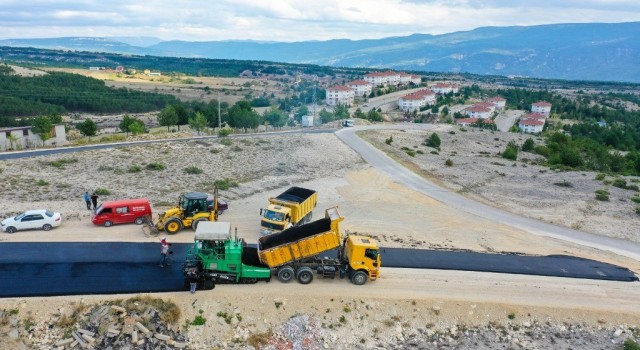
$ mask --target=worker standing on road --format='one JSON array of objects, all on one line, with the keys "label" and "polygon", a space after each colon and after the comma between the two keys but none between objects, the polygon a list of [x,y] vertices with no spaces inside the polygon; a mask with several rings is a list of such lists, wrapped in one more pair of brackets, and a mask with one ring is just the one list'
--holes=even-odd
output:
[{"label": "worker standing on road", "polygon": [[167,256],[170,252],[170,248],[169,250],[170,244],[166,241],[166,237],[163,237],[161,241],[161,256],[160,267],[165,267],[165,265],[169,265],[165,262],[167,262]]}]

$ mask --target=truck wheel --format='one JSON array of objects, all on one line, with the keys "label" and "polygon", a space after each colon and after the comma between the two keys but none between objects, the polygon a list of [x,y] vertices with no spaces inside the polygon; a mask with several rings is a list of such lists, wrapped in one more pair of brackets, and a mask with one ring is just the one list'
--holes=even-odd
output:
[{"label": "truck wheel", "polygon": [[143,217],[139,217],[135,219],[134,223],[137,225],[141,225],[145,222],[144,221]]},{"label": "truck wheel", "polygon": [[171,218],[166,221],[164,227],[165,231],[169,234],[174,234],[178,232],[182,229],[182,222],[177,218]]},{"label": "truck wheel", "polygon": [[368,277],[367,273],[363,271],[355,271],[355,272],[351,274],[351,282],[356,285],[363,285],[367,282]]},{"label": "truck wheel", "polygon": [[199,223],[204,221],[208,221],[208,220],[203,218],[199,218],[199,219],[194,220],[191,226],[194,231],[196,230],[198,225],[199,225]]},{"label": "truck wheel", "polygon": [[206,280],[203,282],[203,286],[205,290],[211,290],[215,288],[215,285],[213,281],[211,280]]},{"label": "truck wheel", "polygon": [[282,283],[287,283],[291,281],[293,279],[294,275],[294,269],[290,266],[284,266],[278,270],[277,277]]},{"label": "truck wheel", "polygon": [[302,284],[308,284],[312,282],[314,275],[313,276],[313,271],[308,267],[303,267],[297,270],[297,280]]}]

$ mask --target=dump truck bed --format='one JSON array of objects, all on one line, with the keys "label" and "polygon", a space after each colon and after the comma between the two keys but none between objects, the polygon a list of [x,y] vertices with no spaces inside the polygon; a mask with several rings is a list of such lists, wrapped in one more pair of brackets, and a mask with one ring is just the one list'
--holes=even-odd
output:
[{"label": "dump truck bed", "polygon": [[296,223],[300,221],[315,208],[317,201],[317,192],[313,190],[294,186],[288,189],[276,197],[270,199],[270,202],[275,205],[281,205],[291,209],[291,218],[293,223]]},{"label": "dump truck bed", "polygon": [[340,234],[337,226],[332,230],[332,220],[328,218],[324,218],[304,225],[287,229],[278,234],[261,237],[258,241],[258,254],[262,263],[272,268],[280,266],[296,261],[316,256],[324,252],[332,250],[340,246]]}]

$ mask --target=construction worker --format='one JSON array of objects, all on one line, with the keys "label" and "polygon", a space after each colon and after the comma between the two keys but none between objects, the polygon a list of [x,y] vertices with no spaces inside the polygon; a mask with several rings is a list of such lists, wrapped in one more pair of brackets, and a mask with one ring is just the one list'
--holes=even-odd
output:
[{"label": "construction worker", "polygon": [[170,254],[170,244],[166,241],[166,237],[161,238],[161,256],[160,267],[164,267],[169,264],[167,264],[167,255]]}]

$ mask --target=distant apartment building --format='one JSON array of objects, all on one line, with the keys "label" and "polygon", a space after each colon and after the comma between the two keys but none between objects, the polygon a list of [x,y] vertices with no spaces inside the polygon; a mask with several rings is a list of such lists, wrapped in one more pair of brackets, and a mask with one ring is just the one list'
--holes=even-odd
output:
[{"label": "distant apartment building", "polygon": [[406,112],[407,111],[412,112],[410,111],[418,110],[423,107],[431,104],[435,103],[436,99],[436,93],[428,89],[424,89],[405,95],[398,99],[398,105],[399,109]]},{"label": "distant apartment building", "polygon": [[346,86],[334,86],[326,89],[326,101],[327,105],[333,106],[340,105],[344,105],[349,106],[353,104],[354,100],[355,94],[354,90]]},{"label": "distant apartment building", "polygon": [[478,105],[472,105],[464,110],[464,112],[468,117],[473,118],[489,119],[491,115],[492,111],[489,107]]},{"label": "distant apartment building", "polygon": [[361,97],[365,96],[365,97],[370,95],[368,94],[371,94],[373,86],[371,83],[364,80],[355,80],[345,84],[345,85],[353,90],[355,94],[355,96]]},{"label": "distant apartment building", "polygon": [[374,86],[378,86],[387,84],[388,80],[387,76],[384,73],[380,72],[374,72],[364,75],[363,80],[364,80],[370,83]]},{"label": "distant apartment building", "polygon": [[[42,140],[39,135],[35,134],[31,131],[31,126],[23,126],[25,127],[0,128],[0,151],[28,149],[36,147],[41,147],[43,144]],[[44,145],[49,146],[60,146],[67,145],[68,143],[66,136],[65,126],[61,124],[53,126],[48,140],[44,142]]]},{"label": "distant apartment building", "polygon": [[486,102],[491,103],[495,106],[496,109],[500,110],[504,108],[506,104],[506,99],[502,98],[503,97],[495,96],[497,97],[492,97],[485,100]]},{"label": "distant apartment building", "polygon": [[411,84],[420,85],[421,83],[421,77],[416,75],[408,74],[409,73],[400,72],[399,75],[399,83],[402,84],[407,85]]},{"label": "distant apartment building", "polygon": [[414,75],[403,72],[386,71],[384,72],[375,72],[367,74],[362,79],[370,83],[374,86],[387,85],[407,85],[411,83],[418,85],[421,84],[421,77],[417,75]]},{"label": "distant apartment building", "polygon": [[542,132],[545,124],[545,120],[527,119],[521,119],[518,124],[519,128],[525,133],[537,133]]},{"label": "distant apartment building", "polygon": [[531,105],[531,112],[534,113],[539,113],[543,115],[548,116],[550,115],[552,104],[545,101],[538,101],[540,102],[536,102]]},{"label": "distant apartment building", "polygon": [[439,82],[429,88],[439,94],[446,94],[451,92],[456,93],[460,92],[459,91],[459,86],[455,84],[451,83],[447,83]]}]

